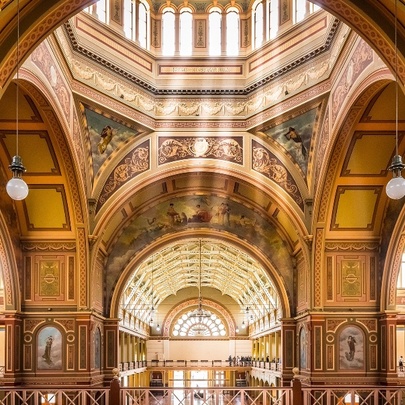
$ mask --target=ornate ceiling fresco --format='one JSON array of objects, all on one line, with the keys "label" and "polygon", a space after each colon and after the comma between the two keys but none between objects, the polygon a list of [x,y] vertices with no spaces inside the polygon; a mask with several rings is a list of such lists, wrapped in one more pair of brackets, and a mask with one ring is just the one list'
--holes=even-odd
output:
[{"label": "ornate ceiling fresco", "polygon": [[[392,94],[392,76],[380,56],[389,59],[390,51],[386,43],[376,51],[349,28],[355,19],[350,9],[354,2],[323,2],[335,15],[321,12],[256,53],[231,60],[223,58],[218,62],[196,58],[189,60],[159,58],[136,47],[114,32],[84,13],[69,19],[86,3],[58,1],[53,10],[64,9],[64,19],[49,19],[47,28],[64,23],[44,42],[39,30],[41,19],[25,30],[33,35],[22,40],[40,44],[27,58],[21,70],[21,141],[30,193],[26,201],[14,207],[1,200],[10,218],[18,217],[23,245],[29,250],[33,241],[46,244],[52,240],[74,245],[77,240],[89,240],[93,275],[106,267],[105,290],[100,288],[91,299],[96,308],[107,304],[112,315],[118,315],[133,283],[151,273],[152,257],[157,268],[153,288],[157,305],[184,290],[174,305],[195,298],[196,269],[186,267],[195,264],[195,238],[207,241],[203,264],[203,285],[208,299],[216,302],[218,291],[229,296],[235,305],[231,312],[235,318],[246,303],[256,308],[274,298],[283,315],[288,316],[297,299],[294,295],[294,274],[297,264],[296,252],[304,246],[309,261],[311,243],[318,224],[325,224],[325,246],[332,250],[342,243],[358,243],[372,250],[382,237],[384,245],[394,223],[385,213],[399,210],[394,203],[389,207],[384,191],[394,146],[394,111],[388,107]],[[15,113],[9,108],[14,98],[13,85],[7,89],[0,106],[1,177],[3,185],[7,176],[5,171],[14,152],[13,136]],[[14,55],[5,47],[0,46],[3,63],[0,83],[3,87],[10,82]],[[265,300],[256,286],[264,287],[278,289],[274,297]],[[243,281],[243,272],[260,276],[251,286]],[[152,295],[150,279],[143,284],[146,303]],[[39,2],[24,3],[24,14],[39,8]],[[391,6],[391,2],[375,2],[374,7]],[[179,251],[185,254],[176,266]],[[219,252],[208,255],[215,245]],[[169,281],[165,275],[169,270],[173,276]],[[353,207],[363,206],[361,213]]]}]

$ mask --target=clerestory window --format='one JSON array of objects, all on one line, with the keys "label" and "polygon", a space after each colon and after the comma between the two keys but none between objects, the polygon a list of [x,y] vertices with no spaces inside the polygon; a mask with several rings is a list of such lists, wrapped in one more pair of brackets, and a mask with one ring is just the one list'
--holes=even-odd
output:
[{"label": "clerestory window", "polygon": [[222,16],[221,11],[218,7],[214,7],[210,9],[209,18],[209,56],[220,56],[221,54],[222,40],[221,42],[222,32],[221,28],[222,20]]},{"label": "clerestory window", "polygon": [[192,12],[190,8],[182,8],[180,12],[180,56],[188,56],[192,55],[193,23],[193,17]]},{"label": "clerestory window", "polygon": [[240,35],[239,22],[239,13],[237,8],[232,7],[227,10],[226,21],[226,40],[227,56],[237,56],[239,53],[239,39]]},{"label": "clerestory window", "polygon": [[165,7],[162,12],[162,54],[165,56],[173,56],[175,52],[175,14],[173,8],[169,7]]}]

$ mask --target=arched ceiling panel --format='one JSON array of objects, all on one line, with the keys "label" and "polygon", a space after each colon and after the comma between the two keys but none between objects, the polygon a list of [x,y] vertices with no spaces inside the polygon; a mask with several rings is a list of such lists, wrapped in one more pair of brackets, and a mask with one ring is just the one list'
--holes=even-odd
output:
[{"label": "arched ceiling panel", "polygon": [[[150,256],[132,271],[121,296],[119,312],[125,318],[127,313],[131,313],[146,323],[151,315],[152,307],[163,316],[173,308],[159,309],[159,305],[168,299],[169,295],[180,295],[181,299],[177,304],[181,302],[183,298],[179,291],[191,288],[197,288],[201,293],[202,300],[212,298],[211,289],[216,290],[222,295],[230,296],[239,308],[231,308],[229,312],[238,313],[250,313],[256,320],[276,311],[281,316],[280,295],[269,275],[254,258],[229,243],[203,238],[201,239],[188,239],[170,244]],[[267,291],[262,291],[265,286]]]}]

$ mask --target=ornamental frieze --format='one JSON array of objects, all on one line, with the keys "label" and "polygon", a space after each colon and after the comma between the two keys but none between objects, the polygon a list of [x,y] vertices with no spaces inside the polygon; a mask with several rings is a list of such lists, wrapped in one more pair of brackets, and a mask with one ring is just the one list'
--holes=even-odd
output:
[{"label": "ornamental frieze", "polygon": [[111,195],[129,181],[150,168],[150,146],[149,141],[145,141],[127,154],[117,165],[109,176],[104,185],[97,205],[97,212]]},{"label": "ornamental frieze", "polygon": [[337,241],[335,242],[325,242],[325,251],[378,251],[379,247],[379,242],[345,242]]},{"label": "ornamental frieze", "polygon": [[252,169],[257,172],[262,174],[282,187],[299,206],[303,211],[304,209],[303,199],[295,181],[283,163],[269,150],[255,141],[252,141]]},{"label": "ornamental frieze", "polygon": [[224,137],[172,137],[174,138],[159,137],[158,144],[158,163],[163,164],[175,161],[194,158],[208,158],[228,161],[243,165],[243,137],[237,137],[230,138]]}]

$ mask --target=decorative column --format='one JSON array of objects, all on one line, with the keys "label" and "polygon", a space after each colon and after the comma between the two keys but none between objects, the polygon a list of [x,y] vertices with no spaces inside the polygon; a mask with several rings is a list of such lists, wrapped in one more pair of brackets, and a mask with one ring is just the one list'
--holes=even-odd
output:
[{"label": "decorative column", "polygon": [[295,320],[291,319],[282,319],[281,339],[282,345],[280,355],[281,366],[282,368],[283,379],[285,379],[288,383],[293,376],[292,370],[296,364],[296,324]]},{"label": "decorative column", "polygon": [[104,365],[107,372],[107,369],[111,375],[111,373],[113,368],[118,367],[118,362],[119,336],[119,319],[108,319],[105,324],[105,329],[104,337],[105,341],[104,346],[105,350],[104,357]]},{"label": "decorative column", "polygon": [[6,314],[4,319],[5,331],[5,340],[6,360],[4,377],[2,380],[2,385],[13,385],[18,384],[21,371],[22,358],[23,356],[21,349],[24,347],[22,343],[22,320],[18,314],[12,313],[14,314]]},{"label": "decorative column", "polygon": [[381,365],[381,371],[384,376],[385,373],[385,379],[388,380],[391,378],[397,378],[396,341],[396,323],[397,313],[388,314],[390,313],[386,313],[381,316],[380,322],[380,333],[381,339],[379,352]]}]

